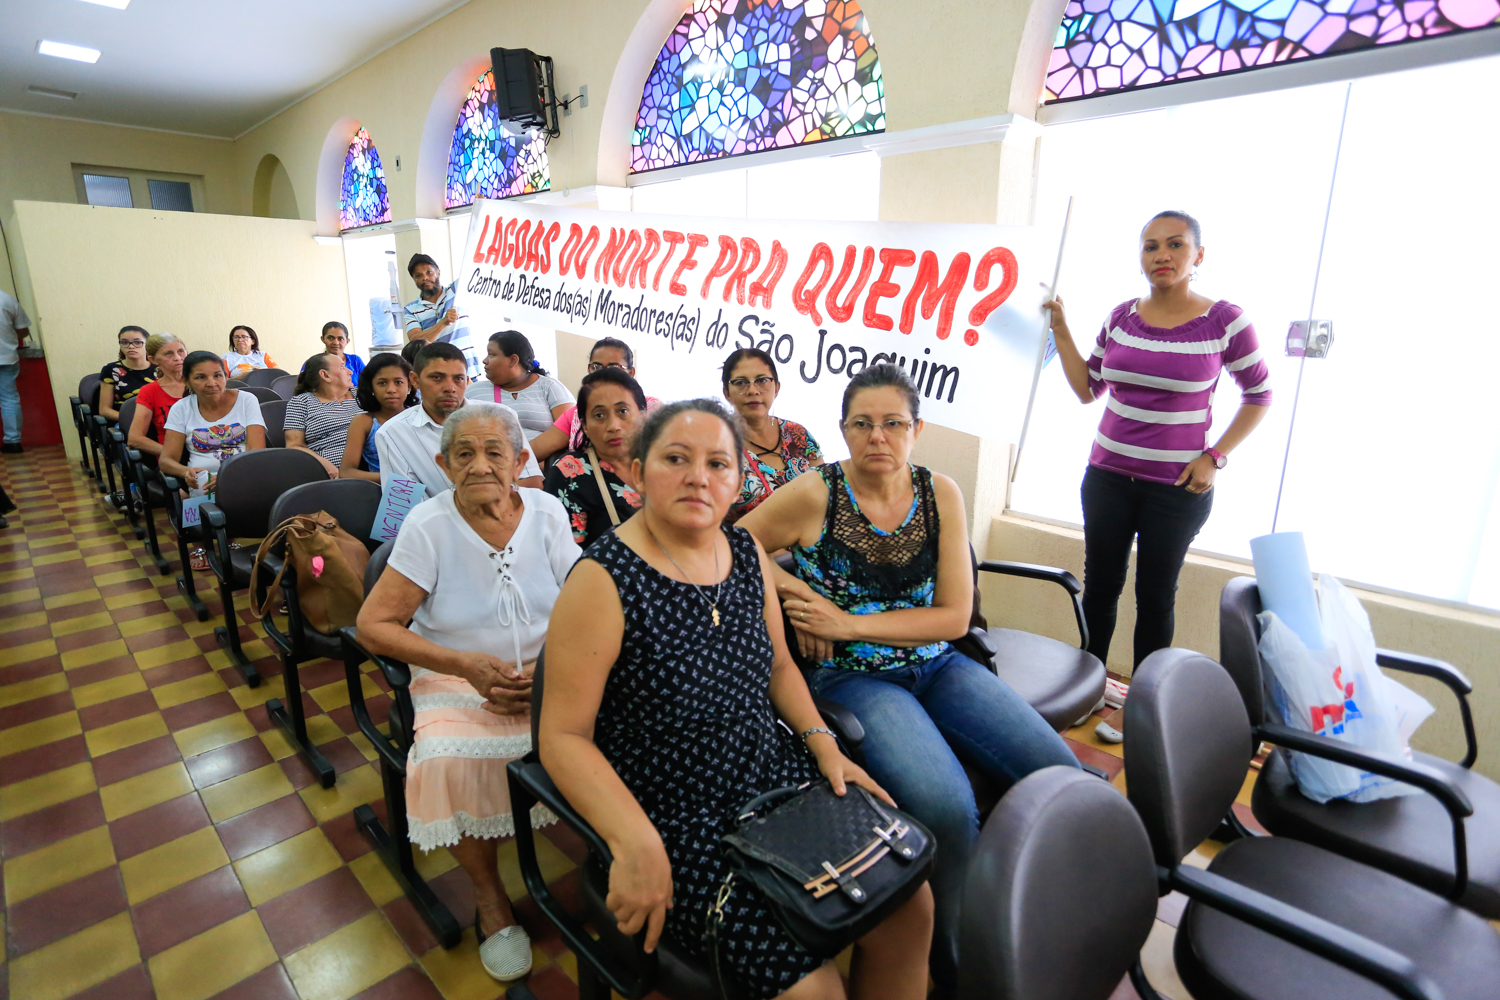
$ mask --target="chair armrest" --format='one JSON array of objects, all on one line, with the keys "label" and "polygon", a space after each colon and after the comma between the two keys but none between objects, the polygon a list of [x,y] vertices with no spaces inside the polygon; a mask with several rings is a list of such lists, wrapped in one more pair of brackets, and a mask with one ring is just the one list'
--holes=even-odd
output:
[{"label": "chair armrest", "polygon": [[654,972],[656,956],[637,951],[636,960],[648,971],[645,977],[630,969],[583,925],[549,890],[537,859],[530,813],[533,805],[541,802],[585,840],[595,858],[607,872],[612,859],[607,844],[558,791],[538,759],[538,752],[534,749],[521,759],[510,762],[507,769],[519,864],[526,887],[540,909],[556,925],[570,948],[585,962],[593,966],[613,991],[627,997],[639,996],[644,991],[645,981]]},{"label": "chair armrest", "polygon": [[213,543],[206,553],[211,569],[218,578],[227,583],[232,582],[229,539],[226,531],[227,517],[215,503],[207,502],[200,506],[200,528],[206,525],[205,533]]},{"label": "chair armrest", "polygon": [[836,737],[850,753],[858,750],[865,739],[865,730],[855,714],[846,707],[822,697],[814,696],[814,703],[824,721],[835,733]]},{"label": "chair armrest", "polygon": [[[400,721],[394,718],[390,725],[391,735],[381,733],[369,715],[362,685],[363,673],[360,668],[365,661],[374,661],[391,681],[393,668],[399,665],[372,655],[359,644],[355,627],[344,627],[340,631],[346,678],[350,696],[350,706],[358,728],[388,765],[403,773],[406,767],[406,747],[397,742],[397,737],[405,737]],[[405,671],[405,679],[399,686],[392,681],[396,701],[391,714],[405,713],[404,718],[409,722],[414,716],[410,714],[409,671]]]},{"label": "chair armrest", "polygon": [[1408,957],[1352,931],[1214,873],[1181,864],[1169,873],[1162,872],[1169,887],[1200,903],[1224,913],[1357,974],[1407,1000],[1442,1000],[1444,993]]},{"label": "chair armrest", "polygon": [[1259,738],[1285,748],[1336,762],[1413,785],[1434,796],[1447,810],[1452,820],[1455,862],[1455,881],[1448,898],[1455,900],[1461,899],[1467,889],[1468,875],[1465,818],[1473,814],[1473,807],[1464,791],[1446,775],[1431,767],[1390,754],[1379,753],[1338,740],[1305,732],[1280,724],[1267,723],[1254,728]]},{"label": "chair armrest", "polygon": [[1418,655],[1382,649],[1376,649],[1377,664],[1383,668],[1417,674],[1439,681],[1448,687],[1458,700],[1466,739],[1466,755],[1459,763],[1466,769],[1471,768],[1477,759],[1478,747],[1471,706],[1468,697],[1472,692],[1472,684],[1462,672],[1446,661]]},{"label": "chair armrest", "polygon": [[977,569],[982,571],[1056,583],[1068,593],[1072,604],[1080,637],[1080,649],[1087,649],[1091,641],[1080,597],[1082,586],[1072,573],[1064,569],[1042,565],[1000,560],[986,560],[978,563]]},{"label": "chair armrest", "polygon": [[359,643],[357,636],[357,628],[353,626],[345,626],[340,631],[344,639],[354,647],[361,657],[361,662],[367,660],[373,662],[380,668],[388,683],[395,689],[408,689],[411,682],[411,673],[408,665],[399,661],[371,653]]}]

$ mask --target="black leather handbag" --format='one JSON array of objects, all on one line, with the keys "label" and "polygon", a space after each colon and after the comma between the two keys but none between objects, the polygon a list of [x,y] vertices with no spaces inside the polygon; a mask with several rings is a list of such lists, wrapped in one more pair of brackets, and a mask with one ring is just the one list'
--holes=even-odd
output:
[{"label": "black leather handbag", "polygon": [[921,823],[850,782],[843,797],[836,795],[826,778],[802,785],[779,788],[754,798],[740,810],[732,830],[719,841],[731,867],[707,916],[707,935],[716,979],[720,979],[717,942],[723,911],[736,877],[755,885],[788,933],[809,953],[830,959],[873,929],[908,900],[929,876],[935,851],[935,839]]}]

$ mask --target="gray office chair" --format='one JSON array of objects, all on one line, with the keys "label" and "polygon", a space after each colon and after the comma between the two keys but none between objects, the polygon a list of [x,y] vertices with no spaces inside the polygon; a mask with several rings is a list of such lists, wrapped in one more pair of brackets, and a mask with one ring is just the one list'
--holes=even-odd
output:
[{"label": "gray office chair", "polygon": [[[1278,835],[1244,838],[1226,844],[1203,871],[1180,861],[1217,827],[1241,788],[1252,754],[1251,727],[1238,689],[1221,666],[1199,653],[1171,648],[1152,653],[1136,671],[1125,709],[1129,739],[1124,746],[1129,797],[1145,824],[1165,887],[1198,895],[1249,892],[1268,910],[1294,908],[1321,921],[1325,938],[1365,956],[1350,967],[1382,984],[1378,986],[1314,953],[1268,936],[1249,934],[1237,918],[1190,901],[1179,925],[1174,955],[1178,974],[1197,1000],[1319,1000],[1443,995],[1449,1000],[1493,1000],[1500,980],[1500,936],[1483,918],[1405,880],[1313,845]],[[1362,767],[1422,786],[1443,801],[1459,830],[1469,807],[1461,791],[1440,774],[1397,757],[1371,756]],[[1266,726],[1263,734],[1286,748],[1347,764],[1354,757],[1347,743],[1278,726]]]},{"label": "gray office chair", "polygon": [[295,393],[297,379],[296,375],[281,375],[269,385],[282,399],[289,400]]},{"label": "gray office chair", "polygon": [[[267,552],[258,571],[252,602],[258,607],[264,605],[271,582],[281,573],[281,587],[287,609],[284,627],[278,624],[276,614],[266,614],[261,620],[268,639],[282,661],[285,701],[272,699],[266,703],[267,712],[316,773],[323,788],[332,787],[335,781],[335,768],[308,738],[298,668],[301,663],[320,658],[340,659],[343,652],[339,635],[327,635],[313,629],[303,618],[295,565],[286,561],[284,543]],[[377,545],[369,538],[381,498],[380,484],[365,480],[343,479],[308,483],[288,490],[275,501],[267,523],[272,531],[291,517],[324,512],[336,518],[340,527],[373,551]]]},{"label": "gray office chair", "polygon": [[102,377],[96,372],[83,377],[79,382],[77,394],[69,398],[75,427],[78,433],[81,452],[80,464],[83,472],[91,478],[97,478],[97,470],[89,463],[90,447],[90,434],[89,427],[92,423],[93,410],[97,405],[98,390]]},{"label": "gray office chair", "polygon": [[276,368],[250,370],[240,378],[249,387],[270,387],[278,380],[289,375],[286,371]]},{"label": "gray office chair", "polygon": [[263,406],[268,403],[284,401],[281,395],[273,389],[263,385],[249,384],[239,388],[254,395]]},{"label": "gray office chair", "polygon": [[278,399],[274,401],[261,403],[261,416],[265,423],[266,448],[285,448],[285,441],[284,422],[287,403],[283,400]]},{"label": "gray office chair", "polygon": [[[1456,763],[1415,751],[1413,760],[1440,773],[1463,791],[1475,812],[1465,825],[1465,845],[1457,866],[1450,818],[1442,803],[1431,795],[1413,795],[1364,803],[1336,800],[1320,804],[1300,794],[1284,753],[1279,747],[1266,760],[1254,787],[1251,810],[1258,821],[1273,834],[1294,837],[1376,867],[1451,898],[1489,919],[1500,919],[1500,784],[1470,770],[1479,752],[1468,695],[1472,689],[1467,678],[1445,661],[1379,649],[1376,658],[1381,669],[1414,673],[1441,681],[1456,695],[1467,742],[1465,758]],[[1270,676],[1259,655],[1261,599],[1254,578],[1238,576],[1225,586],[1220,601],[1220,658],[1240,692],[1253,726],[1281,722],[1269,693]]]}]

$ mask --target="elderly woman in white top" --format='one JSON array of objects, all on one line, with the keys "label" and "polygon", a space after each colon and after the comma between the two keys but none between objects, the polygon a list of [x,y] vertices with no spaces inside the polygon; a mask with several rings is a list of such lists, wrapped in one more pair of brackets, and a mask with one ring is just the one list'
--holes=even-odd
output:
[{"label": "elderly woman in white top", "polygon": [[580,553],[561,502],[542,491],[513,485],[528,459],[523,431],[514,412],[493,403],[471,402],[445,420],[438,461],[455,486],[416,507],[404,522],[385,571],[362,608],[357,623],[361,641],[374,652],[403,660],[413,667],[411,690],[415,711],[415,743],[408,759],[406,790],[411,842],[425,850],[447,846],[474,882],[477,906],[476,926],[484,968],[498,980],[514,979],[530,971],[530,940],[517,923],[498,872],[494,839],[514,834],[505,765],[530,750],[530,677],[560,588]]}]

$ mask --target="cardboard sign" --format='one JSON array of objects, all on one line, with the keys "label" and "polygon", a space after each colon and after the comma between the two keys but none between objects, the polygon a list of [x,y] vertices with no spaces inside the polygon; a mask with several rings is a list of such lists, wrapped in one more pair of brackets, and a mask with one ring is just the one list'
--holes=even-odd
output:
[{"label": "cardboard sign", "polygon": [[395,539],[404,520],[409,512],[426,497],[426,487],[416,480],[393,478],[385,483],[382,497],[370,535],[371,539],[381,543]]},{"label": "cardboard sign", "polygon": [[849,378],[874,362],[892,362],[908,371],[919,392],[922,417],[980,436],[1016,440],[1047,325],[1043,309],[1052,244],[1031,227],[684,217],[578,209],[482,199],[475,202],[457,290],[475,331],[505,329],[510,319],[587,336],[623,338],[636,351],[645,389],[669,401],[687,395],[720,395],[720,365],[735,348],[758,347],[776,358],[781,382],[778,411],[806,425],[826,450],[842,444],[838,427],[841,396]]},{"label": "cardboard sign", "polygon": [[189,497],[183,501],[182,512],[182,523],[184,527],[198,527],[201,521],[200,508],[205,503],[210,503],[214,501],[213,494],[203,496]]}]

